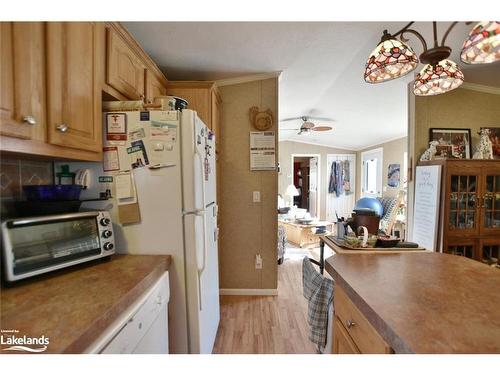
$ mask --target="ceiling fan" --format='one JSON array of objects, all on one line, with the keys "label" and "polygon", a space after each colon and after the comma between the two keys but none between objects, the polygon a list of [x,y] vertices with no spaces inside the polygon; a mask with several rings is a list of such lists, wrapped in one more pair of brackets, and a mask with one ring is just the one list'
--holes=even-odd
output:
[{"label": "ceiling fan", "polygon": [[327,131],[332,130],[332,126],[325,126],[327,125],[319,126],[315,125],[311,120],[320,121],[335,121],[330,118],[321,117],[303,116],[295,117],[282,119],[280,122],[285,122],[289,121],[302,120],[302,124],[300,128],[288,129],[278,129],[285,131],[298,131],[297,135],[309,134],[313,131]]}]

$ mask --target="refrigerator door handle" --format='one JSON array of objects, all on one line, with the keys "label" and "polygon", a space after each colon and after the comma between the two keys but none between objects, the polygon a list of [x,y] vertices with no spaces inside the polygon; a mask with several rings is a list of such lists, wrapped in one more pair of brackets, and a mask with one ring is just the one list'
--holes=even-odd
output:
[{"label": "refrigerator door handle", "polygon": [[[205,269],[208,250],[207,235],[207,231],[205,215],[205,195],[204,168],[203,157],[195,146],[195,156],[199,163],[199,175],[201,175],[201,179],[198,181],[201,183],[202,193],[202,205],[203,209],[199,209],[194,211],[198,211],[198,216],[202,216],[203,224],[203,260],[201,268],[198,268],[198,286],[199,308],[200,312],[203,308],[201,288],[201,276]],[[196,167],[193,169],[196,171]],[[196,253],[198,256],[198,251]],[[194,162],[196,163],[196,159]]]},{"label": "refrigerator door handle", "polygon": [[197,209],[195,210],[187,211],[183,211],[183,215],[189,215],[204,216],[205,214],[205,210],[201,209]]},{"label": "refrigerator door handle", "polygon": [[195,147],[195,155],[198,159],[200,168],[199,169],[201,176],[201,181],[200,179],[202,190],[202,206],[203,208],[199,211],[203,210],[203,241],[204,245],[203,254],[203,260],[201,268],[197,269],[200,276],[203,272],[206,266],[207,246],[206,232],[207,232],[204,207],[205,209],[205,194],[204,171],[204,165],[202,156]]}]

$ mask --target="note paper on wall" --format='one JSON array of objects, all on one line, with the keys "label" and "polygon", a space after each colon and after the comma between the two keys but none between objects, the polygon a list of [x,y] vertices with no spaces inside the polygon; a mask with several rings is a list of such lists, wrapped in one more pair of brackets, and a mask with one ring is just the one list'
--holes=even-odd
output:
[{"label": "note paper on wall", "polygon": [[414,218],[413,223],[413,236],[412,241],[417,242],[420,246],[430,250],[439,250],[437,242],[439,218],[440,185],[441,179],[441,166],[437,165],[431,166],[416,166],[415,183]]}]

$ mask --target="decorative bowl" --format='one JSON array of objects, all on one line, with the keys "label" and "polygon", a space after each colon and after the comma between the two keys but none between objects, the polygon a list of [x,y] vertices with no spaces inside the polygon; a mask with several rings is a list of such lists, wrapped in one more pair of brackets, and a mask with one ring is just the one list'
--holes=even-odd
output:
[{"label": "decorative bowl", "polygon": [[24,185],[23,188],[27,200],[32,201],[57,201],[78,200],[82,189],[82,185],[78,185]]}]

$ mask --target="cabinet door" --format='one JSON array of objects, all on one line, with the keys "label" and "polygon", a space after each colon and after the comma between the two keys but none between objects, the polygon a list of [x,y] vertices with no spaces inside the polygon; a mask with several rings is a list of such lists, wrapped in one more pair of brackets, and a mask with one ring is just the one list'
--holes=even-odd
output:
[{"label": "cabinet door", "polygon": [[472,259],[476,260],[480,260],[481,256],[479,246],[479,241],[474,238],[452,237],[450,238],[446,238],[443,245],[443,252],[449,254],[466,257]]},{"label": "cabinet door", "polygon": [[44,24],[40,22],[2,22],[0,26],[1,42],[1,83],[0,134],[9,136],[27,139],[45,140],[45,87],[44,36]]},{"label": "cabinet door", "polygon": [[177,87],[167,87],[167,95],[171,95],[180,97],[188,101],[188,107],[186,108],[196,111],[198,116],[208,128],[212,129],[211,121],[210,108],[210,101],[211,97],[209,88],[181,87]]},{"label": "cabinet door", "polygon": [[494,267],[500,268],[500,237],[491,237],[493,238],[480,239],[480,253],[481,257],[480,260],[484,263]]},{"label": "cabinet door", "polygon": [[480,169],[466,166],[449,167],[447,174],[447,194],[444,225],[448,234],[453,236],[478,235],[479,231],[479,206],[480,178],[481,174]]},{"label": "cabinet door", "polygon": [[480,230],[481,235],[495,235],[500,236],[500,166],[488,166],[482,168],[482,177],[481,175],[482,182],[481,199],[480,222],[481,223]]},{"label": "cabinet door", "polygon": [[120,36],[115,30],[107,29],[107,47],[106,70],[106,82],[129,99],[135,100],[144,99],[145,89],[144,79],[145,75],[145,64],[137,57],[133,51]]},{"label": "cabinet door", "polygon": [[161,96],[165,96],[167,91],[163,85],[160,80],[158,80],[154,74],[148,70],[146,72],[146,100],[148,103],[152,103],[155,97]]},{"label": "cabinet door", "polygon": [[61,146],[83,150],[98,152],[102,150],[101,102],[102,70],[99,62],[103,60],[98,55],[103,52],[101,41],[103,24],[91,22],[52,22],[47,24],[47,61],[48,81],[47,85],[48,97],[48,131],[49,143]]},{"label": "cabinet door", "polygon": [[359,350],[343,326],[339,321],[337,317],[334,318],[333,339],[333,354],[360,354]]},{"label": "cabinet door", "polygon": [[215,133],[216,137],[216,146],[219,142],[220,133],[221,117],[221,101],[215,90],[212,90],[211,97],[211,130]]}]

